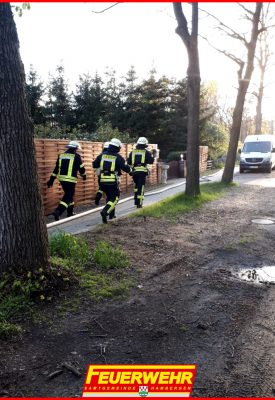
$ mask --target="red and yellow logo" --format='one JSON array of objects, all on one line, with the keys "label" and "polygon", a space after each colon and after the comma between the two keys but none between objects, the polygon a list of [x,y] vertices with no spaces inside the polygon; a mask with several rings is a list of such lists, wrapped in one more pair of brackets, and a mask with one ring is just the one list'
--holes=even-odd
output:
[{"label": "red and yellow logo", "polygon": [[83,393],[83,397],[91,397],[99,399],[122,398],[125,400],[135,398],[143,398],[147,397],[156,399],[175,398],[189,397],[192,391],[192,387],[194,382],[196,370],[196,365],[89,365],[85,381]]}]

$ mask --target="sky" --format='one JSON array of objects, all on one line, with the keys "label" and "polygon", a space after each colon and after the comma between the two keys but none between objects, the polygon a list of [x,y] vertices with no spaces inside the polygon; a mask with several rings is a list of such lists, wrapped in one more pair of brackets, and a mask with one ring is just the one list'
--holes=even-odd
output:
[{"label": "sky", "polygon": [[[31,3],[31,10],[23,12],[23,17],[15,17],[20,43],[20,53],[27,72],[31,63],[44,82],[48,81],[48,72],[54,73],[57,65],[62,63],[65,69],[65,74],[69,81],[74,85],[80,75],[88,72],[92,75],[96,72],[103,76],[107,66],[117,71],[117,76],[124,76],[133,64],[140,79],[147,78],[150,70],[155,67],[158,74],[181,79],[186,76],[187,62],[187,55],[183,42],[175,32],[176,22],[173,12],[172,3],[131,3],[125,2],[117,5],[104,12],[100,12],[115,3]],[[203,83],[216,80],[223,103],[233,104],[235,98],[237,82],[236,65],[224,56],[219,54],[200,38],[200,57],[201,75]],[[239,12],[234,3],[202,3],[203,7],[239,29],[245,23],[238,18]],[[222,47],[227,39],[223,37],[213,29],[213,22],[201,11],[200,16],[200,31],[205,32],[207,37],[211,38]],[[270,93],[274,92],[275,82],[270,89],[264,110],[267,118],[275,119],[275,111],[271,105]],[[234,54],[238,52],[238,44],[233,41],[230,48]],[[183,2],[183,9],[189,14],[191,9],[189,4]]]}]

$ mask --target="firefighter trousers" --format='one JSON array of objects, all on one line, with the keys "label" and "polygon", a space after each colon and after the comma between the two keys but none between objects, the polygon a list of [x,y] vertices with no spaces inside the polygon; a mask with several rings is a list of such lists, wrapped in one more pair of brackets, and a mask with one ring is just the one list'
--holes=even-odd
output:
[{"label": "firefighter trousers", "polygon": [[100,189],[105,193],[106,197],[106,204],[102,211],[105,215],[114,216],[115,212],[115,207],[119,199],[119,193],[120,195],[119,189],[117,183],[111,184],[107,184],[101,183],[100,185]]},{"label": "firefighter trousers", "polygon": [[134,188],[134,204],[137,206],[142,206],[143,203],[145,186],[147,173],[145,172],[136,172],[133,174]]},{"label": "firefighter trousers", "polygon": [[55,211],[56,212],[60,215],[67,209],[67,215],[68,217],[73,215],[74,203],[74,198],[76,183],[61,181],[60,183],[64,192],[63,198],[60,201],[58,206]]}]

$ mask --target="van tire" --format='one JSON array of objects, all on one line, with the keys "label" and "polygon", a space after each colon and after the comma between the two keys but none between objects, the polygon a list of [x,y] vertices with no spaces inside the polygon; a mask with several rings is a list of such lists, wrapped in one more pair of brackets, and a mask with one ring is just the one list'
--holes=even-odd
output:
[{"label": "van tire", "polygon": [[271,173],[272,171],[272,165],[270,165],[267,169],[267,173]]},{"label": "van tire", "polygon": [[239,173],[244,173],[244,169],[242,168],[240,168],[239,171]]}]

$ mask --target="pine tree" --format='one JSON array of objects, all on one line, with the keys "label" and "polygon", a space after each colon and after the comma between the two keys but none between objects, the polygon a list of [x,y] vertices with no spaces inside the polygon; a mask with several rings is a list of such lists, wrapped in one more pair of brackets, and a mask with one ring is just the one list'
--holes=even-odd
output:
[{"label": "pine tree", "polygon": [[46,103],[47,114],[47,119],[53,127],[72,127],[75,123],[73,117],[71,101],[71,96],[68,91],[68,86],[64,74],[64,67],[60,64],[56,69],[56,76],[50,76],[50,78],[47,89],[48,93],[48,100]]},{"label": "pine tree", "polygon": [[42,105],[42,97],[45,91],[43,86],[43,82],[39,78],[37,73],[31,64],[29,72],[27,76],[26,87],[26,92],[29,110],[29,112],[34,124],[40,124],[45,123],[46,119],[44,115],[44,109]]}]

